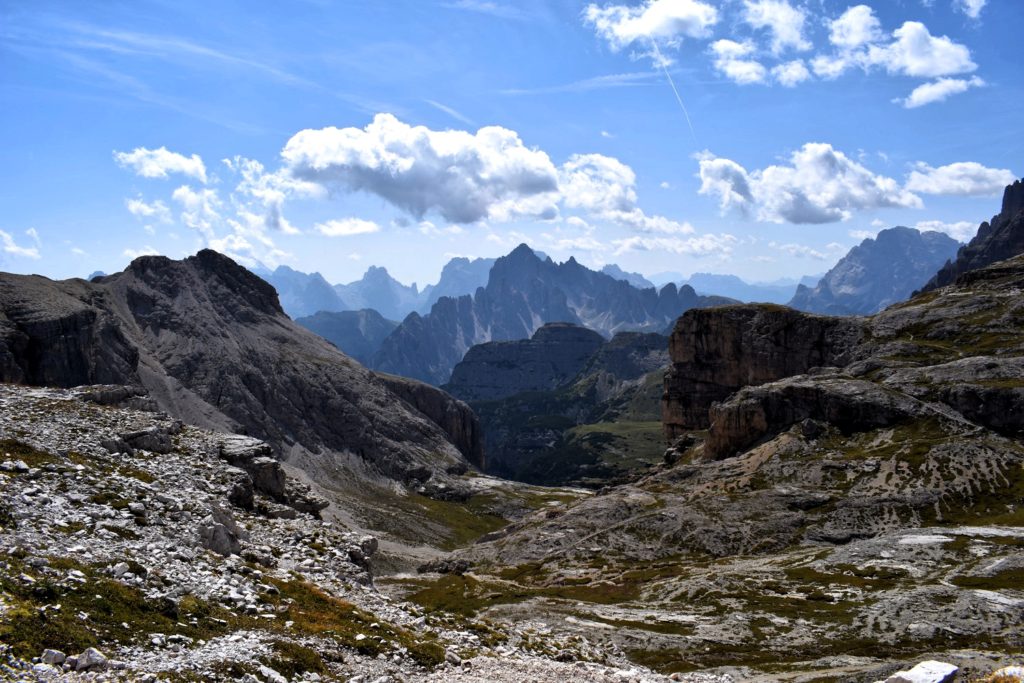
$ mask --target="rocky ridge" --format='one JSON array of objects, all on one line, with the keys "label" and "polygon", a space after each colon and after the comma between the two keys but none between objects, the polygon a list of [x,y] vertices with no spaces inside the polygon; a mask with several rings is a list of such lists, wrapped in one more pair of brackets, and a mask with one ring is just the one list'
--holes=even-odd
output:
[{"label": "rocky ridge", "polygon": [[340,350],[365,366],[370,363],[385,338],[397,327],[398,323],[386,319],[373,309],[363,309],[356,311],[330,311],[322,310],[312,315],[294,318],[296,323],[329,341]]}]

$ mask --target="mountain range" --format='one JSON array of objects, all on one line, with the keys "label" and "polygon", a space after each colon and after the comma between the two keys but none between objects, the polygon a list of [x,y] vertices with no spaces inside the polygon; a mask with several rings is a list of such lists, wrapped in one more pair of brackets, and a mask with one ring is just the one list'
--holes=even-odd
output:
[{"label": "mountain range", "polygon": [[852,249],[813,287],[800,285],[788,305],[804,311],[836,315],[872,314],[906,299],[932,277],[957,251],[960,243],[943,233],[932,231],[923,232],[905,227],[895,227],[881,231],[875,238],[868,238]]},{"label": "mountain range", "polygon": [[495,262],[490,271],[488,283],[470,296],[440,298],[427,315],[411,314],[383,342],[371,365],[375,369],[440,385],[448,380],[454,367],[471,347],[482,342],[527,339],[547,322],[566,322],[587,327],[609,337],[620,331],[663,331],[686,309],[730,303],[726,298],[698,296],[688,285],[680,288],[670,284],[661,289],[638,289],[627,282],[587,268],[572,258],[560,264],[539,256],[524,243]]}]

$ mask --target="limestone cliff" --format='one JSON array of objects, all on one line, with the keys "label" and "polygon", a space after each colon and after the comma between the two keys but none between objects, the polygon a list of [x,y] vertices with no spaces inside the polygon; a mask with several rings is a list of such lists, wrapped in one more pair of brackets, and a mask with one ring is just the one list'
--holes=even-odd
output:
[{"label": "limestone cliff", "polygon": [[666,437],[671,441],[686,431],[705,429],[710,425],[708,412],[714,402],[722,400],[744,386],[761,384],[804,372],[814,367],[836,365],[857,343],[864,332],[858,320],[811,315],[775,305],[748,305],[689,310],[677,322],[669,341],[671,366],[664,379],[663,415]]}]

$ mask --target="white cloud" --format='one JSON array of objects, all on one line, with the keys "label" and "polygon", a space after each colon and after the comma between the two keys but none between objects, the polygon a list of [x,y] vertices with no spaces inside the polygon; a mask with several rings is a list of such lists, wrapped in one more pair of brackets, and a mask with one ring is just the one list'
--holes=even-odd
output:
[{"label": "white cloud", "polygon": [[777,65],[771,69],[771,73],[777,82],[786,87],[793,87],[811,78],[811,74],[802,60],[797,59]]},{"label": "white cloud", "polygon": [[433,237],[447,235],[457,235],[462,234],[466,231],[460,225],[453,224],[439,229],[433,222],[424,220],[419,222],[417,228],[420,233]]},{"label": "white cloud", "polygon": [[764,82],[767,75],[767,69],[759,62],[748,57],[754,50],[753,44],[746,42],[741,43],[727,39],[720,39],[711,44],[710,49],[714,57],[713,62],[715,69],[737,84],[745,85]]},{"label": "white cloud", "polygon": [[[880,67],[890,74],[928,79],[933,79],[972,72],[978,67],[972,60],[970,50],[946,36],[933,36],[924,24],[916,21],[907,21],[887,38],[882,33],[880,23],[869,6],[860,5],[848,8],[839,18],[829,22],[830,41],[838,50],[834,55],[819,54],[811,60],[811,68],[818,77],[834,80],[851,68],[858,67],[866,72]],[[980,79],[945,79],[919,86],[907,98],[894,100],[908,108],[943,100],[955,93],[984,84]]]},{"label": "white cloud", "polygon": [[38,239],[36,242],[37,246],[33,247],[23,247],[18,245],[15,241],[12,235],[0,229],[0,242],[3,252],[15,256],[36,259],[40,259],[40,254],[38,246]]},{"label": "white cloud", "polygon": [[553,251],[574,251],[597,252],[607,251],[609,247],[591,236],[584,236],[572,238],[556,238],[549,236],[549,241],[544,247]]},{"label": "white cloud", "polygon": [[160,200],[156,200],[152,203],[148,203],[141,199],[135,199],[129,198],[125,200],[126,209],[134,216],[141,219],[152,219],[164,223],[171,223],[171,217],[170,210],[164,202]]},{"label": "white cloud", "polygon": [[965,196],[997,196],[1002,192],[1005,186],[1013,183],[1016,178],[1015,174],[1008,169],[1000,169],[988,168],[977,162],[958,162],[939,167],[932,167],[920,161],[909,175],[906,185],[907,190],[929,194]]},{"label": "white cloud", "polygon": [[928,231],[936,231],[944,233],[961,242],[966,242],[975,236],[979,224],[967,221],[961,221],[952,223],[935,220],[929,221],[920,221],[915,224],[916,229],[923,232]]},{"label": "white cloud", "polygon": [[895,100],[907,108],[915,108],[937,102],[941,102],[953,95],[961,93],[973,87],[980,87],[985,85],[985,80],[975,76],[969,79],[942,78],[916,87],[907,98]]},{"label": "white cloud", "polygon": [[289,140],[281,154],[287,168],[295,178],[346,191],[364,191],[377,195],[419,219],[433,210],[452,223],[473,223],[490,217],[497,211],[507,215],[527,215],[538,218],[550,218],[558,213],[553,201],[557,198],[558,172],[545,152],[525,147],[516,132],[496,126],[482,128],[474,134],[463,131],[435,131],[422,126],[409,126],[389,114],[378,114],[366,128],[328,128],[302,130]]},{"label": "white cloud", "polygon": [[314,229],[321,234],[332,237],[354,236],[354,235],[374,233],[380,231],[380,226],[374,222],[357,218],[346,218],[327,221],[315,224]]},{"label": "white cloud", "polygon": [[611,139],[615,137],[613,134],[607,131],[601,129],[600,134],[601,138]]},{"label": "white cloud", "polygon": [[838,252],[844,250],[843,246],[836,243],[831,243],[827,245],[824,251],[805,245],[793,243],[780,244],[773,241],[768,246],[791,256],[799,258],[809,258],[824,261],[835,259]]},{"label": "white cloud", "polygon": [[779,55],[786,49],[807,50],[813,46],[804,36],[803,32],[806,16],[804,10],[793,7],[787,0],[745,0],[744,20],[752,27],[760,29],[768,28],[772,36],[771,49],[774,54]]},{"label": "white cloud", "polygon": [[735,208],[754,215],[758,221],[816,224],[835,222],[850,219],[855,211],[889,207],[921,207],[921,199],[902,187],[893,179],[876,174],[826,143],[808,143],[791,155],[789,165],[774,165],[750,172],[734,161],[704,154],[700,160],[701,194],[718,195],[722,209]]},{"label": "white cloud", "polygon": [[[249,212],[261,210],[263,229],[290,234],[299,234],[299,230],[288,221],[283,214],[283,203],[290,198],[326,198],[327,192],[323,187],[315,183],[296,178],[283,171],[267,173],[260,162],[239,156],[232,159],[223,159],[224,164],[232,171],[240,175],[241,179],[235,189],[235,198],[236,204],[246,205],[245,210]],[[261,208],[257,209],[247,204],[251,201],[257,202]]]},{"label": "white cloud", "polygon": [[987,0],[954,0],[954,5],[961,11],[969,17],[973,19],[978,19],[982,10],[987,3]]},{"label": "white cloud", "polygon": [[611,241],[616,248],[614,253],[616,256],[635,251],[659,251],[692,256],[727,255],[732,252],[732,245],[737,241],[734,236],[727,234],[707,234],[688,238],[672,237],[656,237],[636,236]]},{"label": "white cloud", "polygon": [[594,27],[597,33],[608,42],[613,50],[619,50],[636,42],[660,41],[669,44],[676,44],[685,37],[702,38],[709,36],[712,28],[718,21],[718,13],[714,6],[699,0],[648,0],[636,7],[624,5],[611,5],[603,8],[591,3],[582,13],[586,22]]},{"label": "white cloud", "polygon": [[873,9],[865,4],[849,7],[839,18],[829,22],[829,39],[832,44],[844,49],[853,49],[869,43],[877,42],[883,37],[879,20],[874,16]]},{"label": "white cloud", "polygon": [[140,249],[134,249],[128,248],[123,251],[123,255],[133,260],[142,256],[151,256],[158,255],[161,253],[151,246],[146,245]]},{"label": "white cloud", "polygon": [[87,252],[79,247],[71,247],[70,249],[71,253],[78,257],[82,257],[89,256]]},{"label": "white cloud", "polygon": [[662,181],[659,185],[660,188],[666,190],[672,189],[672,185],[667,181]]},{"label": "white cloud", "polygon": [[873,239],[877,236],[878,232],[877,230],[851,230],[848,234],[852,237],[859,240],[869,239]]},{"label": "white cloud", "polygon": [[603,218],[638,232],[668,234],[692,234],[695,228],[687,222],[680,222],[658,215],[647,215],[640,208],[635,208],[629,211],[612,211],[602,214]]},{"label": "white cloud", "polygon": [[181,220],[188,227],[197,231],[209,240],[213,238],[215,226],[221,219],[220,211],[222,204],[215,190],[211,189],[203,189],[195,190],[186,184],[176,189],[172,194],[172,198],[182,206]]},{"label": "white cloud", "polygon": [[920,22],[908,21],[892,33],[896,40],[888,45],[872,45],[868,48],[867,57],[869,64],[883,67],[890,73],[917,77],[930,78],[959,74],[973,71],[978,67],[971,59],[970,51],[966,46],[955,43],[946,36],[932,36],[926,26]]},{"label": "white cloud", "polygon": [[571,156],[561,168],[559,175],[559,184],[565,205],[571,208],[582,208],[593,213],[613,211],[627,211],[633,209],[637,201],[637,195],[635,190],[636,176],[634,171],[627,165],[615,158],[599,154],[580,154]]},{"label": "white cloud", "polygon": [[205,184],[207,180],[206,168],[201,158],[196,153],[188,157],[168,150],[164,147],[153,149],[139,147],[130,152],[113,152],[114,159],[120,166],[132,169],[137,175],[147,178],[167,178],[172,172],[192,177]]}]

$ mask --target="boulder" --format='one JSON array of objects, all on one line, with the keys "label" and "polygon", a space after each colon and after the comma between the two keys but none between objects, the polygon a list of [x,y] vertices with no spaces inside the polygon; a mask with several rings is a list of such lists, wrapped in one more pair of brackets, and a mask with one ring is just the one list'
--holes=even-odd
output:
[{"label": "boulder", "polygon": [[952,683],[959,669],[955,665],[932,660],[928,660],[920,663],[909,670],[898,672],[879,683]]}]

